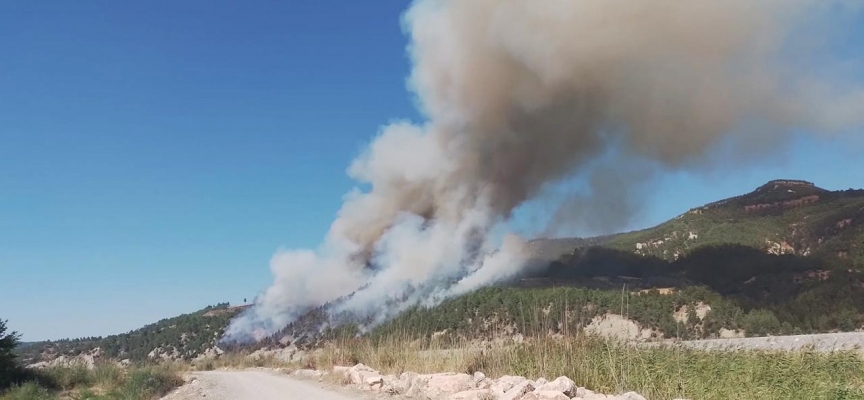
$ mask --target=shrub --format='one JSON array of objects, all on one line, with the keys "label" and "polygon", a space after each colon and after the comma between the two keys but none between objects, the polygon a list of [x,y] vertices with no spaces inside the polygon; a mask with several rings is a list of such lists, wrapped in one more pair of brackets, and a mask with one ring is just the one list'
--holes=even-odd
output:
[{"label": "shrub", "polygon": [[9,390],[0,399],[1,400],[55,400],[56,396],[52,392],[45,388],[40,386],[37,383],[29,382],[22,385],[13,387]]},{"label": "shrub", "polygon": [[44,374],[52,378],[52,379],[60,389],[67,390],[72,390],[81,387],[86,387],[91,386],[94,382],[94,376],[91,370],[89,370],[85,365],[73,365],[66,367],[55,367],[44,370]]},{"label": "shrub", "polygon": [[177,387],[183,384],[183,380],[174,372],[165,367],[157,367],[146,367],[130,372],[123,385],[115,391],[114,396],[124,399],[148,399],[159,398],[167,394]]},{"label": "shrub", "polygon": [[779,320],[773,312],[766,310],[752,310],[744,316],[742,322],[743,327],[748,336],[762,336],[782,331],[782,325]]}]

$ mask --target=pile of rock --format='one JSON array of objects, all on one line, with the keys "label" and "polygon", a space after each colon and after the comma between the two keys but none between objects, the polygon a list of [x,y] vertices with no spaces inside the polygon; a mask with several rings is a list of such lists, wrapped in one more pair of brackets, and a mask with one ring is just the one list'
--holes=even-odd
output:
[{"label": "pile of rock", "polygon": [[294,372],[295,376],[309,378],[319,378],[331,373],[340,378],[344,383],[356,386],[361,389],[413,398],[439,400],[566,400],[574,399],[587,400],[646,400],[643,396],[633,392],[615,396],[600,394],[578,386],[569,378],[563,376],[551,381],[542,378],[535,381],[519,376],[504,376],[497,379],[488,378],[480,371],[472,375],[460,373],[419,374],[411,372],[405,372],[398,376],[392,375],[384,375],[365,365],[359,364],[352,367],[335,367],[330,371],[299,370]]},{"label": "pile of rock", "polygon": [[247,359],[255,361],[256,360],[260,360],[268,358],[273,358],[274,360],[286,363],[295,363],[302,362],[306,356],[306,352],[297,348],[292,346],[293,347],[268,349],[270,348],[260,349],[255,351],[246,356]]}]

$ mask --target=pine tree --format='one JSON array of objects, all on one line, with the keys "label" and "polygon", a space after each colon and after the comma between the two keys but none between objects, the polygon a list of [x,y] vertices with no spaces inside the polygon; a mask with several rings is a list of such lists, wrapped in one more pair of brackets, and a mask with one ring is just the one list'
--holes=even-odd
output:
[{"label": "pine tree", "polygon": [[6,321],[0,318],[0,389],[4,389],[13,383],[14,376],[17,375],[18,367],[15,353],[13,352],[19,343],[19,334],[15,331],[7,333]]}]

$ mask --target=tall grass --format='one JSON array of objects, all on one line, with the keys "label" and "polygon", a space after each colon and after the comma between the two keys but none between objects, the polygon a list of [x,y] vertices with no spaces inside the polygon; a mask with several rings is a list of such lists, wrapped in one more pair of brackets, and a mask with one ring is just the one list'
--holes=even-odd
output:
[{"label": "tall grass", "polygon": [[53,400],[57,398],[54,393],[34,382],[29,382],[19,386],[15,386],[8,390],[6,394],[2,396],[2,400]]},{"label": "tall grass", "polygon": [[541,377],[552,379],[560,375],[568,376],[580,385],[602,393],[638,392],[653,400],[684,398],[712,400],[741,399],[779,399],[804,398],[817,400],[864,399],[864,362],[854,353],[823,354],[812,352],[757,352],[753,351],[711,352],[675,347],[640,347],[589,337],[575,337],[559,339],[545,337],[529,339],[523,342],[481,348],[471,342],[448,342],[412,339],[407,334],[375,340],[363,338],[344,339],[312,355],[312,363],[321,368],[337,365],[351,365],[361,362],[386,373],[398,374],[404,371],[427,373],[455,371],[469,373],[482,370],[487,376],[520,375],[535,379]]},{"label": "tall grass", "polygon": [[82,365],[63,367],[54,367],[39,371],[38,381],[32,381],[11,389],[0,396],[0,400],[45,400],[68,399],[108,400],[151,400],[160,398],[184,383],[179,374],[181,366],[169,364],[123,368],[111,363],[103,363],[90,370]]},{"label": "tall grass", "polygon": [[164,367],[153,366],[132,370],[125,378],[122,383],[109,392],[105,399],[158,399],[172,391],[175,388],[183,384],[182,379],[173,371]]}]

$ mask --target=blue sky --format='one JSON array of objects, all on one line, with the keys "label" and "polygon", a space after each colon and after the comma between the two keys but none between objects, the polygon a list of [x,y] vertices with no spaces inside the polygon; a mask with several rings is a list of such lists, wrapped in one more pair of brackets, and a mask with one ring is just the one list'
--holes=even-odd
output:
[{"label": "blue sky", "polygon": [[[344,175],[347,165],[384,123],[396,119],[421,120],[404,83],[410,68],[399,18],[408,1],[351,2],[330,0],[306,1],[215,1],[96,1],[4,2],[0,7],[0,267],[0,316],[29,340],[112,334],[218,302],[249,300],[270,283],[269,258],[279,247],[313,247],[321,240],[352,182]],[[807,179],[829,189],[864,187],[864,145],[855,133],[825,140],[797,134],[789,143],[778,143],[778,152],[748,166],[724,166],[709,172],[665,174],[630,228],[653,225],[700,204],[748,191],[777,177]],[[850,41],[835,54],[858,54],[856,41]]]}]

